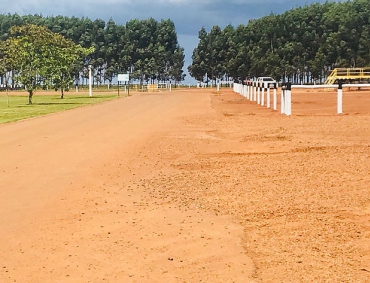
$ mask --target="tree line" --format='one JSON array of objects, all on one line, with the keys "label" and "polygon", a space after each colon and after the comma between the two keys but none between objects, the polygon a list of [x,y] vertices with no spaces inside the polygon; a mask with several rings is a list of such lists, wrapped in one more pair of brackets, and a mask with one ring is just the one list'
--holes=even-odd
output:
[{"label": "tree line", "polygon": [[[33,25],[46,27],[52,32],[60,35],[85,49],[93,48],[93,52],[86,57],[75,63],[71,73],[74,83],[79,84],[83,83],[83,78],[88,78],[88,65],[92,66],[95,85],[106,82],[110,85],[117,74],[130,72],[130,79],[139,80],[141,84],[145,82],[164,81],[181,82],[185,76],[182,70],[184,63],[184,49],[178,44],[177,35],[174,23],[170,19],[157,21],[152,18],[145,20],[132,19],[124,25],[117,25],[112,18],[106,22],[101,19],[92,20],[88,18],[83,18],[59,16],[45,17],[41,15],[34,15],[2,14],[0,18],[0,41],[6,41],[11,35],[11,28],[15,26]],[[0,75],[3,83],[5,74],[3,71]]]},{"label": "tree line", "polygon": [[317,3],[296,8],[281,14],[273,14],[257,19],[251,20],[245,25],[240,25],[235,28],[230,24],[223,29],[216,25],[208,32],[203,28],[198,32],[199,42],[192,55],[192,63],[188,68],[190,75],[199,81],[206,81],[219,79],[227,77],[244,79],[248,77],[270,76],[278,80],[289,81],[296,83],[310,83],[324,80],[330,70],[340,67],[370,67],[370,0],[355,0],[344,2],[327,2],[323,4]]}]

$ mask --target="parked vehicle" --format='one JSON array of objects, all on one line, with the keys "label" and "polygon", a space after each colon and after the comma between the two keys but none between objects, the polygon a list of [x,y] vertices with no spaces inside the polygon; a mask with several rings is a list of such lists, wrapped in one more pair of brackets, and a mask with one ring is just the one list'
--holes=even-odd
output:
[{"label": "parked vehicle", "polygon": [[277,84],[276,80],[272,79],[274,78],[268,77],[258,77],[257,80],[257,82],[262,82],[263,84],[263,88],[274,88],[274,85]]}]

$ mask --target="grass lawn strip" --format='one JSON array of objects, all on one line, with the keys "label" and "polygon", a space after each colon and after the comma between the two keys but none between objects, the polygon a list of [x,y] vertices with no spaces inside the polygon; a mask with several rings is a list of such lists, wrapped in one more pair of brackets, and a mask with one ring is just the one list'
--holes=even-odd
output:
[{"label": "grass lawn strip", "polygon": [[95,94],[91,97],[84,93],[69,95],[67,94],[62,100],[59,94],[55,95],[53,94],[37,93],[33,98],[33,105],[28,105],[28,97],[27,93],[9,93],[9,97],[8,99],[5,92],[0,92],[0,124],[12,122],[34,117],[36,117],[67,110],[88,105],[90,105],[118,98],[116,94],[112,93],[106,94],[101,93]]}]

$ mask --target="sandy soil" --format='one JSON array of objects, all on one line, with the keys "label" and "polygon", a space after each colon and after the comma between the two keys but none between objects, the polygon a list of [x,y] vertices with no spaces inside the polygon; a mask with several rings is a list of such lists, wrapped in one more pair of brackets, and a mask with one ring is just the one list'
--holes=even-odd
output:
[{"label": "sandy soil", "polygon": [[0,282],[261,282],[370,282],[370,94],[367,90],[344,92],[344,115],[336,115],[335,92],[293,91],[293,116],[288,117],[250,102],[229,90],[188,90],[162,93],[135,94],[130,97],[34,119],[0,126]]}]

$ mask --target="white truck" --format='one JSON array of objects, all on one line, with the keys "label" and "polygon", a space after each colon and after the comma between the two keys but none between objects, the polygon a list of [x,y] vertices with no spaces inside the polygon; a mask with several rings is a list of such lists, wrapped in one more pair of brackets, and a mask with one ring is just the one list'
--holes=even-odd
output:
[{"label": "white truck", "polygon": [[277,88],[277,81],[270,77],[258,77],[257,80],[257,82],[261,82],[262,83],[262,87],[265,88],[274,88],[275,83]]}]

